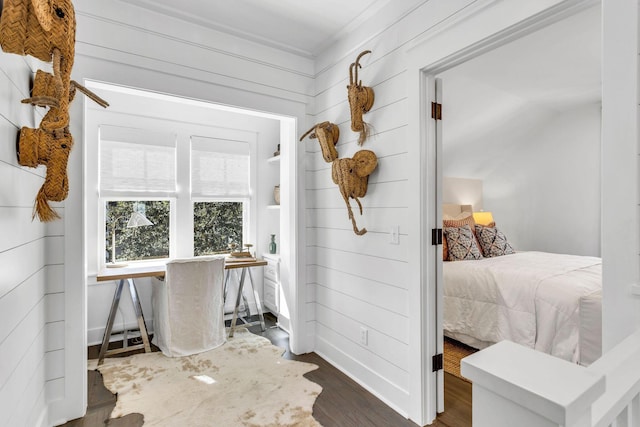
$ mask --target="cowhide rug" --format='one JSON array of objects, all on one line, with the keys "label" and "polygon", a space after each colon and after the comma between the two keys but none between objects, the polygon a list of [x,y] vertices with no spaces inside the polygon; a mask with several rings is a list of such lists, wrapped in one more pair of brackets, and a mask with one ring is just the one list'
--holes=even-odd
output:
[{"label": "cowhide rug", "polygon": [[[282,349],[272,345],[269,340],[251,333],[245,329],[236,331],[235,336],[214,350],[186,357],[170,358],[159,352],[139,354],[123,358],[108,358],[97,368],[103,376],[105,387],[117,395],[117,402],[110,418],[115,418],[136,412],[144,415],[144,426],[187,426],[191,427],[208,426],[321,426],[312,416],[312,406],[323,387],[304,378],[303,374],[319,368],[313,364],[281,359]],[[89,360],[89,369],[96,369],[97,360]]]}]

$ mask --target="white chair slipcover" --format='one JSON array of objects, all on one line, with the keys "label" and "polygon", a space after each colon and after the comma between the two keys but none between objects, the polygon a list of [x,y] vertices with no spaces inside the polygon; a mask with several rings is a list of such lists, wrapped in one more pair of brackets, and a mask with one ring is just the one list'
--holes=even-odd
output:
[{"label": "white chair slipcover", "polygon": [[223,287],[224,279],[224,256],[173,260],[167,263],[165,281],[153,281],[152,301],[154,324],[154,336],[152,342],[159,347],[166,356],[175,357],[190,355],[210,350],[219,346],[225,342]]}]

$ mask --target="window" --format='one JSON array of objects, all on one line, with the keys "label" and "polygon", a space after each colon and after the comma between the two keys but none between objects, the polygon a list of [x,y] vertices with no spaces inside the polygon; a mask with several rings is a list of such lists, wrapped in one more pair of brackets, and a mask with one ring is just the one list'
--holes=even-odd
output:
[{"label": "window", "polygon": [[170,257],[171,198],[158,196],[174,196],[176,192],[176,133],[161,132],[142,129],[104,125],[99,128],[99,191],[104,207],[104,224],[105,250],[104,260],[105,264],[126,261],[145,261]]},{"label": "window", "polygon": [[233,243],[240,245],[244,242],[243,237],[244,211],[244,202],[215,202],[194,202],[194,255],[197,256],[228,252],[228,244]]},{"label": "window", "polygon": [[[188,135],[178,132],[165,132],[106,125],[100,125],[99,130],[99,198],[104,208],[98,220],[103,233],[104,251],[101,257],[104,264],[130,262],[205,255],[226,252],[230,242],[242,245],[248,233],[248,222],[251,198],[250,183],[250,149],[248,141],[243,141]],[[146,219],[141,226],[130,221],[132,217]]]},{"label": "window", "polygon": [[[105,263],[116,263],[120,261],[147,260],[169,258],[170,201],[164,201],[107,201],[105,207],[105,234],[107,238],[105,245],[107,249],[105,256]],[[140,214],[150,222],[147,224],[136,224],[136,214]]]},{"label": "window", "polygon": [[191,140],[191,195],[195,200],[193,205],[194,237],[194,255],[197,256],[228,251],[228,243],[234,243],[241,247],[245,242],[242,237],[246,235],[244,226],[247,222],[247,214],[250,197],[250,150],[247,142],[193,136]]}]

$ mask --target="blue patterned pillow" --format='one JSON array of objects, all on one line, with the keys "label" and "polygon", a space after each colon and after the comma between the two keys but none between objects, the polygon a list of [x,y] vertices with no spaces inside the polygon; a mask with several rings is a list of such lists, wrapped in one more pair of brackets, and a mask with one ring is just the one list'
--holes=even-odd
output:
[{"label": "blue patterned pillow", "polygon": [[465,225],[461,227],[445,227],[444,232],[448,247],[448,261],[471,260],[481,259],[482,255],[476,243],[476,239],[470,225]]},{"label": "blue patterned pillow", "polygon": [[508,242],[505,235],[495,227],[488,227],[480,225],[476,225],[475,228],[477,238],[481,247],[484,257],[493,257],[511,254],[515,253],[514,249]]}]

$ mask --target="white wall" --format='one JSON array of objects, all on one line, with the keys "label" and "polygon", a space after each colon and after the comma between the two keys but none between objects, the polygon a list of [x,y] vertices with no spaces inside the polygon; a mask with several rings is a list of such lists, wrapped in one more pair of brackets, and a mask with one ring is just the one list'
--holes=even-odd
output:
[{"label": "white wall", "polygon": [[[430,358],[435,352],[435,337],[428,330],[435,330],[433,302],[426,279],[430,273],[425,261],[426,237],[430,222],[436,223],[431,213],[423,217],[420,193],[428,200],[433,190],[429,181],[422,183],[422,173],[428,177],[420,128],[422,121],[419,91],[426,89],[420,85],[419,71],[558,2],[554,1],[519,4],[489,1],[465,1],[419,2],[409,13],[401,17],[394,15],[392,5],[326,51],[317,60],[316,95],[309,124],[328,120],[340,125],[341,137],[337,147],[341,157],[350,156],[358,149],[356,142],[357,135],[350,131],[346,89],[349,65],[363,49],[373,50],[361,62],[360,79],[376,91],[375,105],[365,118],[374,128],[374,134],[362,147],[373,150],[379,157],[378,169],[371,175],[368,194],[363,200],[364,214],[357,223],[370,231],[360,238],[353,234],[343,201],[330,177],[330,166],[322,161],[316,141],[307,141],[307,171],[309,283],[315,291],[315,307],[316,351],[342,369],[401,413],[419,422],[429,422],[435,415],[434,399],[435,381],[431,381]],[[389,232],[392,225],[400,225],[400,245],[391,245]],[[369,344],[360,343],[361,328],[368,329]]]},{"label": "white wall", "polygon": [[[472,169],[466,177],[480,179],[483,183],[483,209],[492,212],[498,226],[517,250],[532,250],[581,255],[600,256],[600,207],[601,107],[599,103],[576,107],[571,110],[547,112],[537,120],[530,120],[535,114],[526,114],[512,126],[520,131],[509,133],[499,127],[488,133],[496,141],[501,141],[494,150],[490,144],[483,145],[480,141],[470,138],[467,144],[459,144],[448,151],[445,138],[444,174],[460,176],[466,166]],[[453,122],[446,125],[454,127],[461,124]]]},{"label": "white wall", "polygon": [[558,114],[517,143],[518,147],[507,156],[501,158],[484,180],[484,210],[492,211],[498,227],[503,230],[516,250],[532,250],[581,255],[600,256],[600,225],[601,217],[600,164],[601,106],[597,104]]},{"label": "white wall", "polygon": [[603,220],[602,225],[603,247],[603,320],[603,349],[610,349],[640,327],[640,311],[638,295],[632,295],[630,285],[639,284],[639,270],[638,185],[638,161],[640,132],[638,128],[639,106],[638,94],[640,77],[639,72],[639,18],[640,8],[636,0],[626,0],[617,2],[603,1],[603,147],[602,166]]},{"label": "white wall", "polygon": [[[368,233],[360,237],[353,234],[344,203],[337,188],[331,181],[331,166],[323,161],[316,140],[306,141],[307,156],[309,284],[315,289],[315,309],[316,351],[336,365],[401,413],[418,420],[425,396],[420,388],[421,372],[415,367],[421,357],[421,338],[412,333],[423,328],[421,312],[411,310],[410,296],[420,285],[411,279],[414,272],[421,269],[420,265],[411,263],[410,244],[416,237],[416,224],[410,221],[410,209],[416,206],[419,184],[411,179],[411,169],[418,156],[409,156],[418,141],[408,138],[407,127],[410,120],[407,88],[410,80],[405,49],[419,35],[427,33],[469,2],[417,2],[409,14],[397,16],[391,3],[371,20],[326,51],[317,60],[316,96],[310,124],[327,120],[339,125],[341,137],[337,146],[340,157],[351,157],[359,148],[356,142],[358,135],[350,130],[350,119],[346,88],[349,66],[361,51],[368,49],[373,53],[362,57],[359,78],[375,90],[375,102],[371,111],[363,117],[374,129],[362,148],[374,151],[378,157],[378,167],[370,177],[368,193],[362,200],[364,215],[356,215],[358,226],[367,228]],[[399,226],[399,245],[390,244],[391,226]],[[362,327],[368,331],[367,344],[360,341]]]},{"label": "white wall", "polygon": [[485,203],[484,209],[493,212],[497,223],[517,249],[600,256],[600,188],[602,64],[601,7],[595,1],[592,6],[536,30],[464,62],[439,74],[443,82],[443,170],[445,176],[467,177],[483,180]]},{"label": "white wall", "polygon": [[[43,426],[48,424],[48,401],[58,395],[65,383],[64,358],[64,257],[63,245],[64,225],[61,221],[47,224],[31,219],[34,199],[43,181],[45,170],[42,166],[36,169],[18,166],[15,142],[21,126],[33,127],[39,123],[40,115],[34,120],[33,108],[19,102],[29,95],[29,82],[32,72],[30,61],[17,55],[0,52],[0,134],[3,142],[0,146],[0,263],[0,375],[0,426]],[[64,216],[65,208],[56,203],[56,211]]]},{"label": "white wall", "polygon": [[442,185],[442,203],[445,204],[471,205],[473,211],[480,211],[484,210],[483,203],[483,180],[468,178],[453,177],[444,175]]},{"label": "white wall", "polygon": [[[313,85],[313,64],[311,60],[242,40],[162,15],[147,12],[123,2],[97,2],[86,0],[75,0],[77,22],[76,51],[73,78],[81,82],[85,79],[107,82],[284,115],[298,121],[303,120]],[[84,98],[79,94],[72,106],[71,129],[76,141],[69,165],[70,193],[65,203],[64,233],[60,232],[60,239],[64,241],[64,252],[69,256],[62,273],[66,291],[61,297],[64,308],[62,315],[66,330],[63,358],[59,365],[64,366],[64,385],[54,389],[49,424],[58,424],[83,415],[86,408],[86,296],[86,286],[89,280],[84,251],[88,229],[84,223],[84,212],[94,207],[86,205],[82,184],[85,165],[83,147],[94,142],[84,139],[82,126]],[[292,287],[289,297],[306,299],[305,292],[296,288],[304,275],[304,265],[288,265]],[[281,191],[291,200],[305,198],[296,184],[286,181]],[[293,208],[281,213],[288,223],[295,224],[300,221],[299,213]],[[302,165],[302,155],[295,146],[285,157],[293,156],[295,164]],[[308,351],[310,345],[302,339],[291,344],[301,351]],[[113,294],[105,290],[103,305],[108,309]],[[294,312],[291,317],[294,324],[306,314]],[[24,96],[6,97],[16,103]],[[63,250],[54,250],[54,254],[61,255]],[[23,206],[30,206],[30,199]],[[291,250],[296,251],[295,243]]]},{"label": "white wall", "polygon": [[[417,219],[420,159],[418,71],[559,1],[555,0],[523,3],[482,0],[416,1],[411,13],[398,17],[393,11],[393,3],[324,53],[314,62],[137,9],[124,2],[75,1],[78,23],[75,80],[95,79],[304,118],[309,103],[308,121],[299,127],[304,130],[317,121],[330,120],[339,124],[343,135],[338,146],[341,157],[354,154],[356,137],[349,129],[346,90],[348,67],[362,49],[374,50],[362,62],[361,79],[376,90],[376,103],[365,119],[375,127],[374,135],[363,147],[374,150],[380,158],[379,169],[371,176],[369,194],[363,199],[364,215],[357,222],[370,230],[364,237],[353,236],[343,203],[313,142],[306,142],[306,193],[289,182],[290,196],[308,200],[306,235],[295,236],[306,251],[307,277],[302,267],[291,277],[299,282],[296,292],[309,297],[305,309],[310,329],[317,334],[316,350],[404,414],[420,420],[433,392],[422,387],[422,345],[433,337],[421,336],[429,311],[423,312],[424,298],[418,233],[422,226]],[[32,200],[43,178],[16,166],[10,143],[0,153],[3,195],[1,229],[6,237],[21,230],[17,240],[3,240],[0,256],[3,278],[0,296],[0,324],[17,324],[0,335],[0,351],[20,359],[2,357],[1,373],[11,378],[0,378],[2,414],[10,413],[19,424],[27,417],[45,417],[45,378],[49,378],[47,392],[52,404],[49,425],[83,415],[86,340],[84,287],[87,279],[82,250],[84,240],[82,175],[83,166],[82,109],[81,97],[73,106],[72,129],[77,141],[70,162],[71,192],[64,206],[64,230],[51,231],[28,221]],[[624,304],[618,316],[606,312],[613,326],[637,307],[626,293],[626,286],[638,280],[637,219],[637,92],[628,88],[637,86],[637,39],[631,67],[621,66],[615,47],[630,34],[617,34],[629,26],[617,25],[626,17],[635,21],[631,28],[637,38],[637,1],[626,1],[629,10],[611,10],[611,18],[605,14],[605,49],[612,49],[613,74],[604,78],[612,88],[612,103],[627,90],[634,110],[630,119],[605,118],[604,134],[632,128],[625,138],[625,147],[633,146],[633,155],[622,149],[605,161],[604,195],[611,189],[611,203],[622,210],[623,223],[616,225],[616,217],[604,215],[604,235],[626,229],[633,235],[617,248],[606,245],[602,255],[621,259],[612,263],[609,275],[617,285],[604,295]],[[15,56],[2,54],[0,81],[4,82],[1,125],[11,141],[16,129],[30,120],[10,118],[13,113],[29,111],[17,101],[27,95],[27,68]],[[47,348],[42,329],[66,329],[66,335]],[[400,225],[400,245],[389,245],[389,226]],[[615,190],[616,167],[624,172],[624,195]],[[369,329],[368,345],[359,344],[360,326]],[[36,314],[35,328],[21,329],[31,314]],[[20,355],[12,344],[13,336],[24,345]],[[45,280],[44,285],[30,286],[30,280]],[[615,75],[630,68],[630,77]],[[45,269],[47,280],[34,273]],[[636,249],[626,258],[630,244]],[[59,322],[46,323],[46,315]],[[37,305],[44,298],[46,310]],[[637,318],[628,328],[637,328]]]}]

